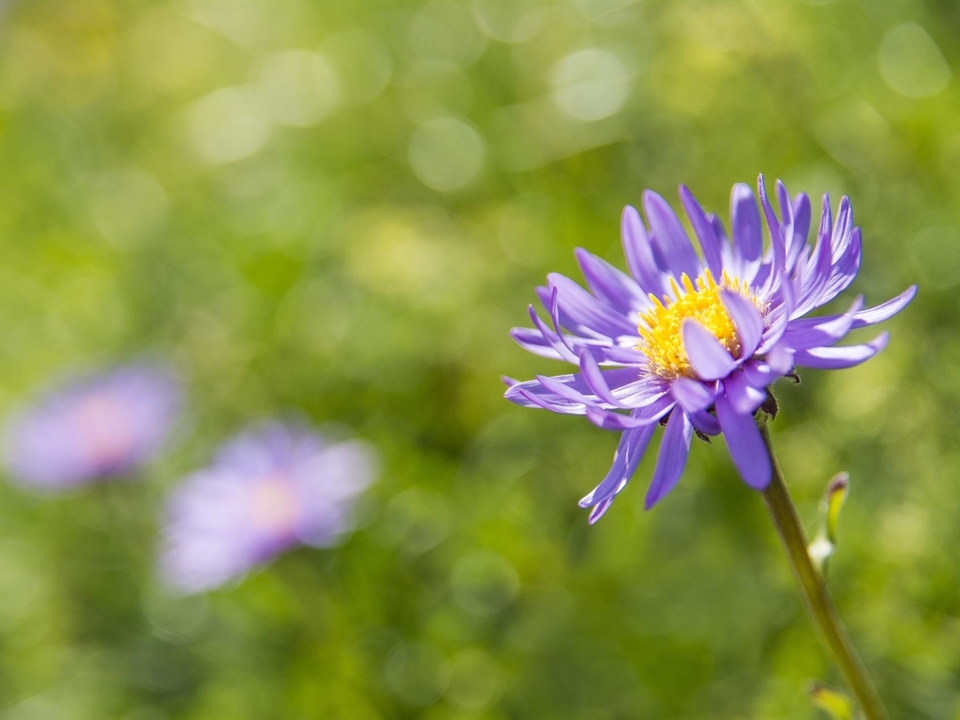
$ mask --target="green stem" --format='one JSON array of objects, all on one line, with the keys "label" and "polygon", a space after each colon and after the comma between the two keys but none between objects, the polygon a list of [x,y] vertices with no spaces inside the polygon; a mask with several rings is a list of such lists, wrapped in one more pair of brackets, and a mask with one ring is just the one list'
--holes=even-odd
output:
[{"label": "green stem", "polygon": [[766,423],[761,421],[760,427],[773,467],[773,477],[763,496],[776,528],[786,550],[808,612],[822,639],[834,655],[849,687],[857,698],[867,720],[886,720],[888,716],[880,698],[842,624],[828,592],[823,575],[814,565],[808,551],[808,542],[785,483],[774,453]]}]

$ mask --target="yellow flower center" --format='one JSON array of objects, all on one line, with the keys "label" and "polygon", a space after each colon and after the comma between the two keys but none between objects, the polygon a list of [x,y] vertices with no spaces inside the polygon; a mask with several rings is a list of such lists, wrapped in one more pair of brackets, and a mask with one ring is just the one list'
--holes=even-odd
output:
[{"label": "yellow flower center", "polygon": [[716,283],[708,269],[696,281],[696,286],[685,273],[681,276],[681,285],[674,278],[669,279],[674,298],[665,295],[662,301],[650,293],[654,306],[640,314],[638,329],[641,338],[638,347],[650,361],[651,371],[664,378],[672,379],[682,375],[696,379],[685,349],[682,336],[683,322],[688,319],[696,320],[710,331],[735,359],[741,350],[736,328],[721,299],[721,289],[726,288],[737,292],[763,310],[761,303],[751,292],[747,284],[733,279],[724,271],[720,284]]}]

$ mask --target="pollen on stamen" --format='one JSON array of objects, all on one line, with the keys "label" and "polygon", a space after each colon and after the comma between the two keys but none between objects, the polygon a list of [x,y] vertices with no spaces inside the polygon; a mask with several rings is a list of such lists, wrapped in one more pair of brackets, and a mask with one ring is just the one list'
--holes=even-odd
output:
[{"label": "pollen on stamen", "polygon": [[696,320],[709,330],[734,358],[738,357],[741,349],[735,326],[721,300],[721,290],[725,288],[736,291],[759,306],[759,301],[750,291],[748,285],[731,277],[724,271],[719,285],[710,272],[706,270],[694,283],[687,274],[682,274],[679,284],[674,277],[669,280],[673,297],[665,294],[662,299],[650,294],[653,307],[641,313],[638,328],[640,339],[638,348],[649,359],[651,370],[661,377],[671,379],[682,375],[696,378],[687,356],[682,337],[683,322],[688,319]]}]

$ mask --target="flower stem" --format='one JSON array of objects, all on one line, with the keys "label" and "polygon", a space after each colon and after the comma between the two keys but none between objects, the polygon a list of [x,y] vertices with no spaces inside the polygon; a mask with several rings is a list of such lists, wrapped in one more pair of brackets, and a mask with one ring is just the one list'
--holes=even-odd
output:
[{"label": "flower stem", "polygon": [[828,592],[823,575],[814,565],[808,551],[808,542],[777,462],[766,423],[761,421],[760,430],[769,453],[773,469],[772,481],[762,495],[786,550],[808,612],[822,639],[834,655],[849,687],[857,698],[867,720],[886,720],[888,716],[879,696],[843,626]]}]

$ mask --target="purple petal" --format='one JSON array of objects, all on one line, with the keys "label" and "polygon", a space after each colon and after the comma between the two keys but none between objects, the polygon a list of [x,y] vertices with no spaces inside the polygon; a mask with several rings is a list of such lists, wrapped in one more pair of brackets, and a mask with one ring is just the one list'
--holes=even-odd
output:
[{"label": "purple petal", "polygon": [[754,304],[734,291],[723,289],[721,293],[722,301],[735,325],[740,343],[740,358],[745,359],[750,357],[758,347],[764,330],[764,323],[763,316]]},{"label": "purple petal", "polygon": [[566,358],[557,351],[553,344],[548,341],[540,331],[531,328],[517,327],[510,330],[510,335],[516,343],[529,352],[537,355],[543,357],[562,360]]},{"label": "purple petal", "polygon": [[651,424],[657,421],[675,406],[675,402],[669,394],[665,393],[645,406],[633,409],[629,416],[595,407],[587,406],[586,411],[587,418],[598,427],[608,430],[626,430]]},{"label": "purple petal", "polygon": [[588,352],[582,352],[580,358],[580,367],[582,375],[590,389],[601,399],[607,403],[616,407],[625,408],[627,406],[614,396],[601,370],[592,355]]},{"label": "purple petal", "polygon": [[707,328],[695,320],[688,319],[683,322],[682,333],[684,347],[691,365],[700,378],[707,381],[719,379],[730,373],[736,367],[737,362],[727,350]]},{"label": "purple petal", "polygon": [[754,489],[764,490],[770,482],[772,470],[771,462],[759,430],[752,414],[738,414],[725,396],[721,395],[717,400],[716,407],[717,415],[731,455],[744,481]]},{"label": "purple petal", "polygon": [[[769,363],[755,360],[743,364],[740,370],[745,376],[747,383],[755,388],[766,388],[782,376],[784,374],[774,370]],[[757,406],[753,406],[749,411],[752,411]]]},{"label": "purple petal", "polygon": [[819,299],[832,273],[832,259],[831,240],[832,214],[828,195],[824,194],[823,198],[820,223],[816,245],[806,264],[803,274],[803,284],[793,313],[793,317],[799,317],[804,315],[810,310],[820,304]]},{"label": "purple petal", "polygon": [[550,273],[548,277],[548,288],[557,290],[560,311],[572,319],[574,323],[611,338],[615,338],[624,335],[636,335],[636,326],[625,317],[609,307],[601,303],[575,282],[558,273]]},{"label": "purple petal", "polygon": [[872,341],[865,344],[849,346],[816,348],[798,351],[794,354],[794,361],[796,365],[822,369],[844,369],[858,365],[874,356],[886,346],[890,335],[885,331]]},{"label": "purple petal", "polygon": [[593,525],[603,516],[612,504],[614,498],[610,498],[595,506],[590,513],[588,517],[588,524]]},{"label": "purple petal", "polygon": [[650,305],[650,300],[641,290],[635,281],[605,261],[593,255],[582,248],[577,248],[575,253],[590,291],[598,298],[623,315],[627,315]]},{"label": "purple petal", "polygon": [[707,408],[712,404],[717,393],[716,382],[709,386],[701,382],[681,376],[673,380],[670,385],[671,395],[687,413],[692,414]]},{"label": "purple petal", "polygon": [[831,240],[832,259],[834,263],[838,262],[841,257],[845,254],[849,245],[852,240],[854,228],[852,207],[848,196],[842,196]]},{"label": "purple petal", "polygon": [[626,206],[622,214],[621,225],[622,241],[628,267],[644,291],[659,296],[664,292],[664,286],[662,276],[653,254],[653,249],[638,211],[633,206]]},{"label": "purple petal", "polygon": [[591,351],[599,363],[604,364],[631,365],[638,366],[647,364],[647,359],[635,346],[627,347],[615,345],[585,345],[585,347]]},{"label": "purple petal", "polygon": [[809,197],[804,193],[800,193],[795,198],[793,202],[794,229],[792,238],[785,238],[787,242],[787,270],[792,271],[799,257],[802,250],[806,245],[811,221],[811,205]]},{"label": "purple petal", "polygon": [[588,408],[585,404],[572,402],[552,394],[547,394],[544,390],[537,394],[536,389],[542,387],[537,381],[535,385],[522,387],[518,385],[511,388],[506,392],[504,397],[514,403],[526,407],[537,407],[561,414],[570,414],[583,415]]},{"label": "purple petal", "polygon": [[661,196],[651,190],[645,190],[642,197],[643,208],[652,231],[654,244],[661,252],[667,266],[663,268],[678,278],[683,272],[693,279],[699,275],[701,264],[683,226],[670,206]]},{"label": "purple petal", "polygon": [[[651,383],[638,380],[636,367],[616,368],[601,371],[603,384],[610,394],[619,393],[623,396],[617,395],[608,404],[618,407],[634,407],[648,403],[654,398],[663,393],[659,383]],[[602,398],[595,394],[592,383],[581,374],[550,377],[538,376],[538,380],[549,390],[563,397],[579,400],[584,397],[597,405]],[[631,405],[623,405],[625,396],[630,401]]]},{"label": "purple petal", "polygon": [[722,277],[723,265],[720,241],[708,217],[689,189],[685,185],[680,185],[680,198],[700,243],[707,266],[716,278]]},{"label": "purple petal", "polygon": [[783,336],[783,343],[795,350],[800,350],[830,345],[845,336],[850,329],[855,319],[855,315],[863,306],[863,296],[858,296],[848,311],[844,315],[796,320],[789,324]]},{"label": "purple petal", "polygon": [[737,183],[733,188],[731,194],[731,228],[735,255],[740,260],[739,277],[748,282],[752,281],[760,265],[763,243],[760,216],[751,187],[743,183]]},{"label": "purple petal", "polygon": [[795,295],[792,281],[790,277],[784,276],[775,295],[771,300],[771,306],[767,313],[766,322],[767,326],[759,347],[755,350],[755,354],[763,354],[777,344],[788,326],[789,319],[793,313],[793,308],[795,304]]},{"label": "purple petal", "polygon": [[[771,205],[767,195],[762,174],[758,177],[758,191],[770,234],[773,259],[772,270],[775,275],[786,266],[786,257],[784,235],[787,229],[783,226],[788,222],[786,217],[783,224],[779,221]],[[792,216],[789,231],[792,235]],[[778,190],[783,186],[778,183]]]},{"label": "purple petal", "polygon": [[917,290],[917,285],[912,285],[906,291],[894,298],[873,308],[860,311],[856,315],[851,329],[855,329],[871,325],[886,320],[900,312],[913,298],[916,294]]},{"label": "purple petal", "polygon": [[693,426],[687,414],[676,408],[669,419],[662,439],[655,472],[644,501],[645,509],[649,509],[665,496],[679,481],[687,460],[693,432]]},{"label": "purple petal", "polygon": [[695,428],[706,435],[715,436],[721,434],[721,428],[715,416],[706,411],[700,411],[690,415],[692,421]]},{"label": "purple petal", "polygon": [[594,506],[609,501],[622,490],[635,472],[637,467],[656,428],[656,423],[626,431],[622,435],[611,467],[608,473],[595,489],[579,501],[580,507],[585,508]]},{"label": "purple petal", "polygon": [[817,298],[816,305],[820,306],[830,301],[849,286],[855,278],[859,270],[861,259],[861,233],[859,228],[853,228],[852,239],[845,252],[834,264],[826,286]]},{"label": "purple petal", "polygon": [[766,359],[772,370],[783,376],[793,369],[795,364],[793,351],[785,346],[780,345],[775,347],[767,354]]},{"label": "purple petal", "polygon": [[765,390],[755,387],[751,382],[751,377],[756,377],[756,373],[750,375],[739,369],[724,380],[724,394],[736,413],[741,414],[751,414],[766,398]]},{"label": "purple petal", "polygon": [[563,335],[559,330],[559,322],[557,305],[556,290],[552,295],[552,319],[554,326],[554,330],[550,329],[539,316],[532,304],[529,308],[529,315],[536,328],[555,351],[560,359],[574,363],[578,362],[578,358],[566,341]]},{"label": "purple petal", "polygon": [[[589,383],[579,374],[566,374],[552,377],[540,376],[534,380],[512,384],[505,393],[506,399],[526,407],[541,407],[566,414],[584,414],[584,405],[593,404],[603,404],[600,398],[595,395]],[[641,404],[645,400],[656,397],[656,384],[642,384],[637,381],[637,368],[616,368],[604,372],[604,380],[607,385],[627,396],[637,404]]]}]

